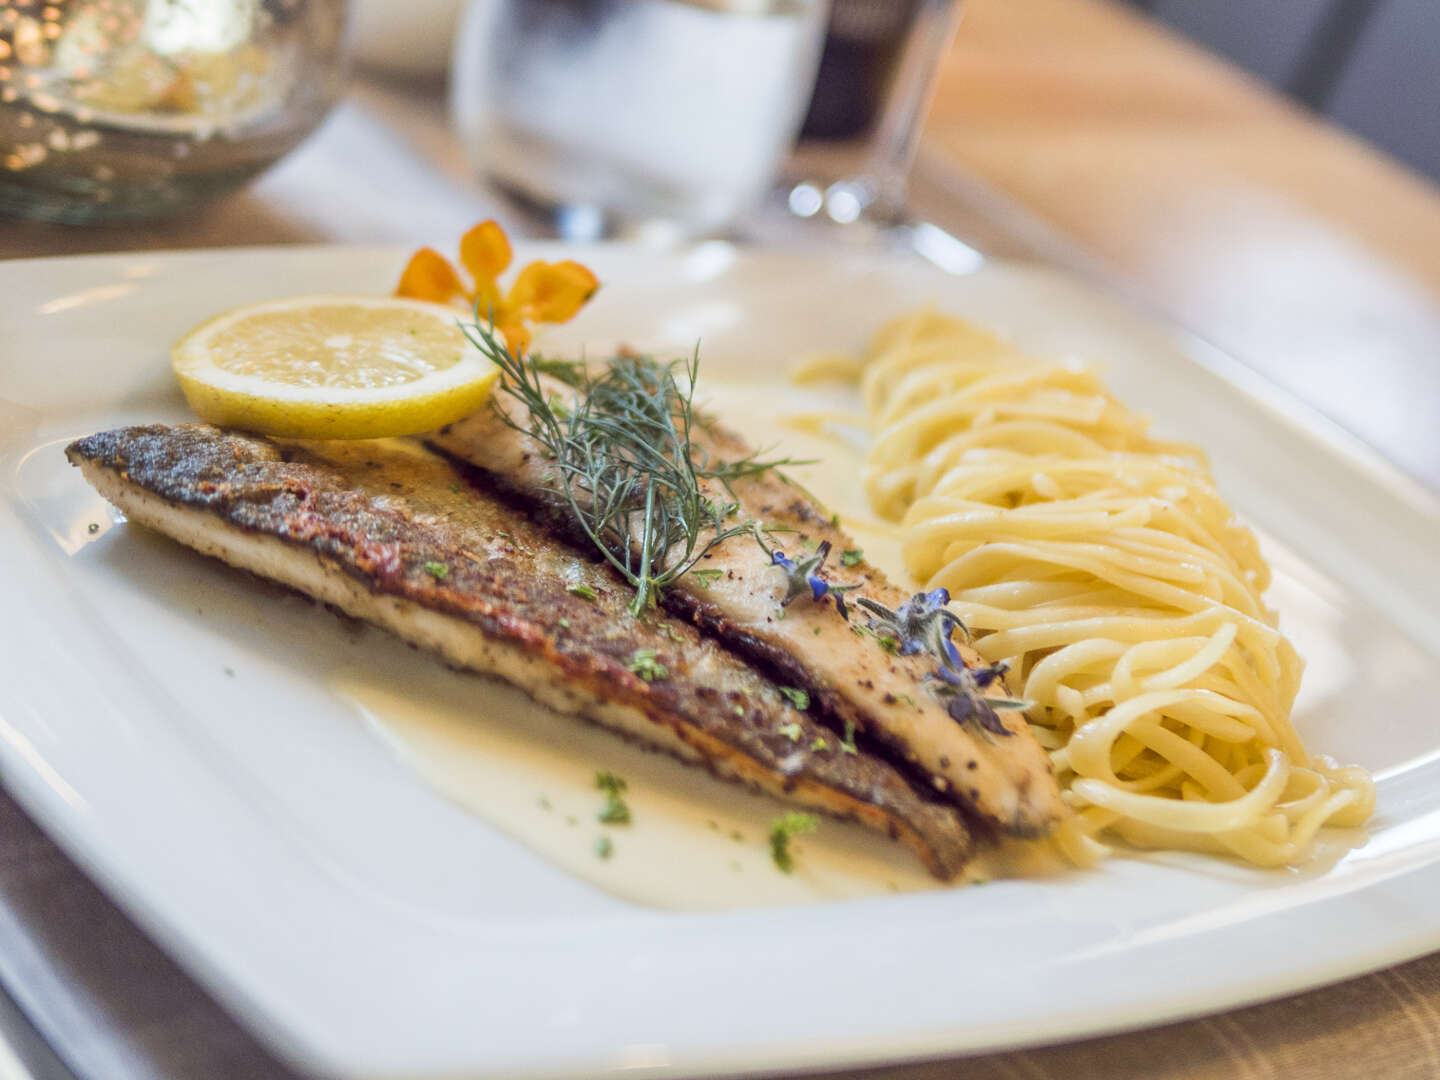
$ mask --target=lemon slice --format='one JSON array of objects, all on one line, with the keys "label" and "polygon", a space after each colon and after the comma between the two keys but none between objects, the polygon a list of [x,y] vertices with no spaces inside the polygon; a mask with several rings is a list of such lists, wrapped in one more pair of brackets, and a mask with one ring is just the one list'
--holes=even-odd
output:
[{"label": "lemon slice", "polygon": [[280,436],[323,439],[357,439],[407,435],[437,428],[475,411],[486,401],[499,371],[467,340],[457,324],[458,311],[445,305],[392,297],[334,295],[298,297],[250,305],[213,318],[187,333],[172,349],[172,365],[190,406],[201,418],[215,424]]}]

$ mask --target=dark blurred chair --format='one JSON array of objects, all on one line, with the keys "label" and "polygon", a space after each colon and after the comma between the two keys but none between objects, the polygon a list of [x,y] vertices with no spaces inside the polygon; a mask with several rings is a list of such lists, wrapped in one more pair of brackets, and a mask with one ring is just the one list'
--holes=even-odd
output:
[{"label": "dark blurred chair", "polygon": [[1363,136],[1440,181],[1440,122],[1436,118],[1440,100],[1440,0],[1194,0],[1129,0],[1130,4],[1243,67],[1304,104]]}]

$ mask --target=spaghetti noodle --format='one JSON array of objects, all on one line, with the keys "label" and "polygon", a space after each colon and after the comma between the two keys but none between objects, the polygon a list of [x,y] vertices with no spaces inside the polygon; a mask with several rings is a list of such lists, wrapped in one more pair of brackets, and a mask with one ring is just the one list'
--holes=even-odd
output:
[{"label": "spaghetti noodle", "polygon": [[1218,492],[1199,448],[1152,438],[1146,421],[1113,398],[1093,372],[1075,365],[1030,360],[981,328],[927,311],[894,320],[874,339],[859,373],[873,438],[865,472],[866,492],[877,514],[902,523],[904,560],[916,579],[947,588],[984,659],[1009,663],[1011,688],[1034,704],[1027,715],[1050,753],[1074,814],[1058,837],[1070,857],[1087,863],[1103,854],[1112,835],[1137,846],[1222,852],[1268,867],[1304,861],[1321,825],[1359,825],[1373,812],[1374,786],[1366,771],[1308,754],[1289,720],[1303,665],[1261,597],[1271,576],[1253,534],[1236,520]]}]

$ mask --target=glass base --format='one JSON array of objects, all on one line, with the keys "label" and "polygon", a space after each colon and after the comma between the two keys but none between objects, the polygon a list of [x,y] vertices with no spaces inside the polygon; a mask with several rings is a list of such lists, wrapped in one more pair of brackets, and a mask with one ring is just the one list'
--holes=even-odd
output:
[{"label": "glass base", "polygon": [[506,183],[503,179],[492,176],[487,181],[488,188],[501,199],[510,221],[520,233],[533,237],[558,239],[574,243],[590,243],[602,241],[620,241],[658,249],[669,248],[704,234],[704,230],[693,230],[678,222],[667,218],[630,216],[589,203],[547,201]]},{"label": "glass base", "polygon": [[149,221],[172,217],[193,206],[218,199],[242,187],[261,170],[252,168],[222,175],[201,177],[190,175],[169,183],[129,185],[111,182],[103,185],[71,180],[52,186],[41,183],[19,183],[0,174],[0,215],[64,225],[87,225]]}]

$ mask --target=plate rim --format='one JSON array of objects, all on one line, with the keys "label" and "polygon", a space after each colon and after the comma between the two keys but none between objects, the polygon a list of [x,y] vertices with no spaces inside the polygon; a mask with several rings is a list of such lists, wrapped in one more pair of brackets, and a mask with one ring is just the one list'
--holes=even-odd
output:
[{"label": "plate rim", "polygon": [[[753,1073],[778,1069],[850,1067],[960,1053],[969,1054],[1071,1038],[1131,1030],[1278,997],[1361,974],[1440,947],[1439,923],[1386,950],[1369,952],[1370,960],[1360,961],[1358,937],[1327,961],[1317,961],[1302,974],[1273,978],[1250,993],[1237,996],[1214,990],[1154,1003],[1150,1009],[1097,1022],[1078,1013],[1035,1034],[1005,1033],[956,1045],[953,1030],[918,1031],[883,1046],[817,1048],[803,1045],[756,1047],[734,1051],[735,1058],[703,1050],[701,1060],[680,1059],[649,1069],[649,1076],[679,1076],[712,1070]],[[229,981],[224,970],[204,970],[209,962],[140,894],[101,850],[88,846],[42,765],[17,747],[15,728],[0,714],[0,777],[35,821],[130,917],[213,992],[218,983],[228,989],[216,995],[290,1062],[323,1072],[381,1076],[387,1073],[354,1073],[355,1060],[325,1052],[281,1025]],[[1401,482],[1390,492],[1425,493],[1415,512],[1440,517],[1440,499],[1351,433],[1193,333],[1161,323],[1159,328],[1194,362],[1233,387],[1235,371],[1245,373],[1239,389],[1297,425],[1297,430],[1356,468]],[[123,253],[4,260],[0,265],[0,279],[10,265],[31,272],[59,264],[182,260],[243,253],[250,258],[284,257],[296,254],[337,255],[359,260],[390,258],[409,249],[393,244],[358,246],[309,244]],[[1440,865],[1412,867],[1404,876],[1425,887],[1440,883]],[[807,260],[813,253],[740,248],[746,254]],[[518,251],[577,250],[568,244],[517,244]],[[557,1061],[555,1071],[530,1072],[534,1077],[584,1075]],[[991,265],[1009,265],[1074,279],[1066,271],[993,261]],[[18,518],[7,499],[0,509],[0,538],[7,536],[5,514]],[[658,254],[628,245],[610,246],[637,255]],[[0,465],[10,467],[11,459],[0,444]],[[1124,297],[1104,296],[1114,306],[1127,306]],[[1154,324],[1154,315],[1141,311],[1136,316]],[[1088,282],[1078,281],[1086,290],[1097,291]]]}]

